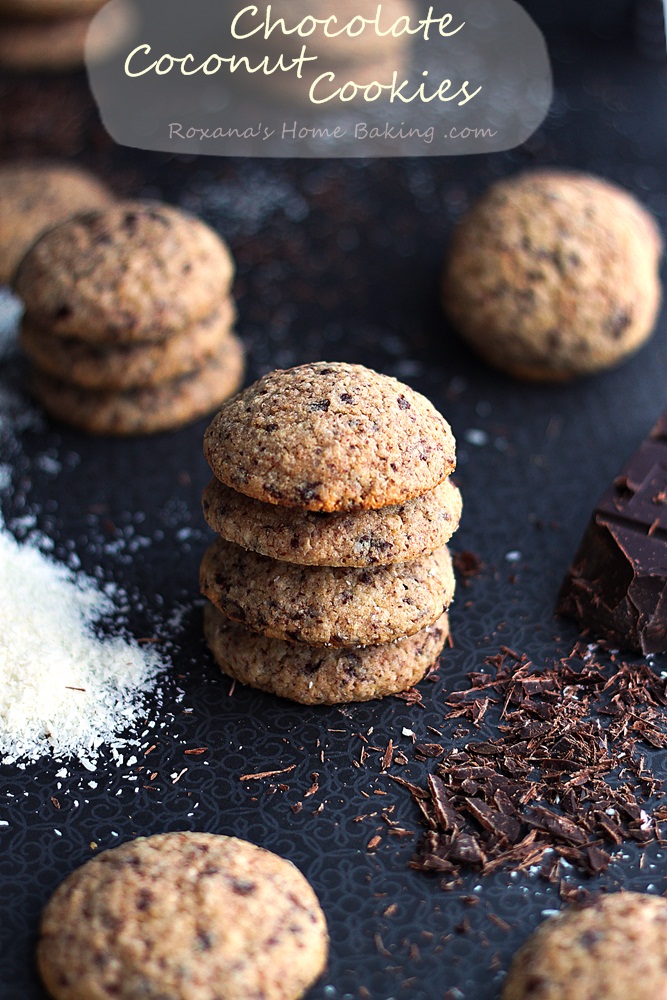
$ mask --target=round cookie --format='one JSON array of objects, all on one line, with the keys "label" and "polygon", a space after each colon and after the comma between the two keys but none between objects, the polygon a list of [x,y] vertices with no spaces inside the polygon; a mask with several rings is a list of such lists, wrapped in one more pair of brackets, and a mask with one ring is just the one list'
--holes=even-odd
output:
[{"label": "round cookie", "polygon": [[225,486],[214,477],[203,492],[203,507],[205,518],[212,529],[228,541],[277,560],[305,565],[362,567],[410,561],[443,546],[458,528],[462,506],[460,490],[447,478],[433,490],[404,504],[354,513],[320,513],[287,508],[255,500]]},{"label": "round cookie", "polygon": [[58,20],[80,17],[91,16],[104,5],[104,0],[0,0],[0,18],[42,21],[52,18]]},{"label": "round cookie", "polygon": [[515,955],[503,989],[502,1000],[627,1000],[640,992],[648,997],[667,997],[667,899],[660,897],[631,892],[619,892],[599,898],[592,906],[547,919]]},{"label": "round cookie", "polygon": [[147,202],[124,202],[103,210],[76,217],[46,232],[21,261],[14,282],[15,292],[23,299],[30,321],[61,336],[72,336],[91,342],[109,344],[142,341],[162,341],[173,332],[180,331],[208,317],[228,294],[235,268],[227,246],[214,231],[198,219],[171,206]]},{"label": "round cookie", "polygon": [[206,551],[201,564],[200,581],[202,593],[226,615],[251,630],[286,641],[343,647],[389,642],[413,634],[436,621],[448,607],[453,597],[455,586],[451,558],[445,546],[412,562],[359,569],[296,565],[273,560],[218,538]]},{"label": "round cookie", "polygon": [[114,200],[104,185],[82,167],[61,163],[20,161],[15,163],[8,163],[0,167],[0,283],[9,282],[21,258],[41,233],[75,214],[108,205]]},{"label": "round cookie", "polygon": [[42,917],[37,954],[39,972],[51,996],[58,1000],[134,1000],[140,997],[191,1000],[297,1000],[325,969],[328,947],[326,922],[314,892],[304,876],[288,861],[243,840],[214,834],[183,832],[144,837],[100,853],[67,877],[48,902]]},{"label": "round cookie", "polygon": [[215,476],[228,486],[260,501],[309,510],[330,512],[375,508],[402,503],[435,488],[455,467],[455,442],[449,425],[426,398],[395,379],[358,365],[321,362],[270,373],[223,406],[205,434],[204,452]]},{"label": "round cookie", "polygon": [[304,704],[338,704],[368,700],[402,692],[417,684],[436,663],[449,634],[448,618],[444,613],[438,621],[412,636],[390,643],[374,646],[338,649],[283,642],[250,632],[231,621],[210,603],[204,611],[204,628],[207,641],[217,663],[224,673],[243,684]]},{"label": "round cookie", "polygon": [[35,396],[49,414],[59,420],[93,434],[127,436],[156,433],[173,429],[193,421],[211,412],[226,398],[237,390],[242,381],[244,364],[242,344],[235,336],[230,334],[222,343],[218,352],[198,370],[186,376],[154,386],[120,392],[82,389],[35,370],[32,375],[31,386]]},{"label": "round cookie", "polygon": [[71,384],[95,390],[126,390],[131,388],[152,386],[198,370],[220,351],[221,345],[229,336],[236,318],[236,310],[232,300],[227,297],[213,314],[182,332],[173,334],[161,342],[116,344],[111,348],[74,338],[63,338],[41,329],[25,318],[21,326],[20,341],[25,353],[42,371]]},{"label": "round cookie", "polygon": [[477,353],[491,364],[519,378],[546,381],[564,381],[616,365],[642,345],[652,332],[661,297],[658,266],[663,244],[653,217],[629,193],[603,180],[584,174],[544,170],[525,173],[496,183],[467,214],[454,235],[445,266],[442,303],[450,319]]}]

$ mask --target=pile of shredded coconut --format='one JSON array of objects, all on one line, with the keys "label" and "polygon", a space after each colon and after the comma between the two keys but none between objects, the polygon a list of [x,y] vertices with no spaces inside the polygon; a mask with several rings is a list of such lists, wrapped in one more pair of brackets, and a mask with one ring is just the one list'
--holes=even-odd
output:
[{"label": "pile of shredded coconut", "polygon": [[112,591],[102,592],[94,581],[82,573],[76,573],[44,556],[33,544],[18,544],[0,522],[0,752],[2,764],[21,759],[34,761],[48,752],[56,757],[77,757],[87,768],[93,768],[98,748],[105,743],[121,744],[117,735],[140,720],[146,693],[153,688],[163,664],[156,652],[124,637],[98,636],[94,624],[115,611]]}]

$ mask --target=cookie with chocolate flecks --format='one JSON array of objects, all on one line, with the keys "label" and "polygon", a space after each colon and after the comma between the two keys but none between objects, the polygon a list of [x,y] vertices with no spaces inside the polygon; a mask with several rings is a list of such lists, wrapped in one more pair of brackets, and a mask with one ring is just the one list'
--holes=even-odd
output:
[{"label": "cookie with chocolate flecks", "polygon": [[208,318],[228,295],[234,271],[231,254],[219,235],[197,218],[165,204],[149,202],[123,202],[109,208],[78,216],[48,231],[33,246],[19,265],[14,281],[14,289],[24,303],[28,321],[61,337],[72,337],[109,346],[117,343],[159,341]]},{"label": "cookie with chocolate flecks", "polygon": [[49,901],[42,916],[37,953],[39,971],[49,994],[57,1000],[134,1000],[140,997],[210,1000],[298,1000],[324,970],[329,949],[326,922],[315,893],[305,878],[290,862],[244,840],[207,833],[181,832],[143,837],[97,855],[67,877]]},{"label": "cookie with chocolate flecks", "polygon": [[125,390],[155,386],[204,368],[214,357],[227,349],[228,357],[233,358],[233,344],[228,344],[236,316],[235,304],[227,297],[211,315],[183,330],[172,334],[162,341],[118,343],[110,347],[78,338],[57,336],[36,326],[25,317],[21,326],[20,341],[24,352],[42,372],[68,383],[92,390]]},{"label": "cookie with chocolate flecks", "polygon": [[265,557],[219,538],[208,549],[203,558],[200,575],[201,592],[231,619],[267,636],[295,642],[343,647],[389,642],[416,632],[437,620],[451,603],[455,586],[451,559],[446,546],[408,563],[358,568],[295,565]]},{"label": "cookie with chocolate flecks", "polygon": [[361,567],[411,561],[446,544],[458,527],[462,509],[461,492],[448,478],[434,489],[411,501],[375,510],[326,514],[283,507],[252,499],[226,486],[214,477],[203,492],[204,515],[211,528],[228,541],[277,560],[305,565]]},{"label": "cookie with chocolate flecks", "polygon": [[537,170],[499,181],[473,206],[455,231],[445,264],[442,293],[445,311],[458,331],[485,361],[519,378],[540,381],[565,381],[616,365],[640,348],[652,333],[662,294],[658,271],[663,241],[653,217],[630,193],[598,177],[566,171]]},{"label": "cookie with chocolate flecks", "polygon": [[204,613],[206,639],[217,663],[224,673],[240,682],[272,694],[305,704],[337,704],[369,700],[403,692],[419,682],[436,663],[449,635],[448,617],[445,613],[435,622],[415,634],[397,641],[378,645],[343,649],[285,642],[252,632],[234,623],[210,603]]},{"label": "cookie with chocolate flecks", "polygon": [[663,897],[632,892],[616,892],[598,899],[593,905],[550,918],[544,922],[515,955],[503,989],[502,1000],[626,1000],[641,993],[651,997],[667,997],[667,900]]},{"label": "cookie with chocolate flecks", "polygon": [[449,425],[426,398],[395,379],[356,364],[319,362],[268,374],[222,407],[205,434],[204,452],[215,476],[225,485],[257,500],[305,510],[330,512],[372,509],[403,503],[434,489],[455,467],[455,442]]},{"label": "cookie with chocolate flecks", "polygon": [[160,383],[122,391],[86,389],[53,377],[37,369],[33,371],[31,378],[32,392],[47,412],[57,419],[93,434],[126,436],[155,433],[172,429],[207,415],[238,389],[243,377],[244,355],[241,342],[230,333],[221,343],[217,351],[196,371]]}]

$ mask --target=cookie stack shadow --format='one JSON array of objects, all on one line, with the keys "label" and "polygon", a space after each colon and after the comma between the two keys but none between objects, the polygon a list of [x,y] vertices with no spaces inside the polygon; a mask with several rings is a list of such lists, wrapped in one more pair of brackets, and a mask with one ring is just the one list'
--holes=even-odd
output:
[{"label": "cookie stack shadow", "polygon": [[459,524],[462,497],[449,477],[455,466],[455,442],[448,424],[425,398],[399,382],[358,365],[319,362],[269,374],[224,405],[206,432],[204,451],[214,476],[203,494],[205,520],[219,536],[204,554],[200,576],[201,591],[210,602],[205,609],[205,634],[216,661],[226,674],[245,684],[309,705],[362,701],[408,690],[435,665],[449,635],[447,610],[454,595],[455,582],[447,543]]},{"label": "cookie stack shadow", "polygon": [[51,416],[94,434],[129,435],[153,433],[174,428],[210,413],[239,388],[243,373],[243,348],[233,331],[237,311],[230,291],[235,267],[229,250],[217,234],[198,219],[164,204],[145,202],[125,202],[72,218],[45,233],[31,248],[18,266],[13,287],[26,306],[21,331],[21,344],[30,361],[32,392]]}]

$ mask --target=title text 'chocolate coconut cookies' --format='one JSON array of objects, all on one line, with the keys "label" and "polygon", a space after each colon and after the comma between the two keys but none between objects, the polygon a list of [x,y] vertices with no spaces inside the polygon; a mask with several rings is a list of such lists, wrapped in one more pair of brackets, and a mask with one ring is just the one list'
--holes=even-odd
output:
[{"label": "title text 'chocolate coconut cookies'", "polygon": [[545,921],[516,954],[506,980],[501,1000],[624,1000],[642,993],[650,997],[667,997],[667,901],[662,897],[631,892],[617,892],[600,898],[591,906],[552,917]]},{"label": "title text 'chocolate coconut cookies'", "polygon": [[26,306],[20,339],[34,367],[32,383],[34,393],[50,415],[92,433],[124,435],[152,433],[180,426],[210,412],[237,390],[243,374],[243,350],[233,331],[236,313],[230,290],[235,267],[228,249],[218,235],[201,221],[170,206],[153,203],[127,202],[74,218],[45,233],[29,251],[17,270],[14,286]]},{"label": "title text 'chocolate coconut cookies'", "polygon": [[33,161],[21,161],[0,166],[0,283],[9,282],[21,258],[41,233],[76,214],[110,205],[114,199],[99,180],[82,168],[71,164]]},{"label": "title text 'chocolate coconut cookies'", "polygon": [[218,663],[226,673],[242,682],[303,703],[331,703],[365,700],[403,691],[420,680],[437,659],[448,636],[447,610],[454,594],[454,575],[446,543],[459,525],[461,496],[448,477],[455,467],[455,442],[448,424],[424,397],[392,378],[357,365],[320,362],[269,374],[223,406],[206,433],[204,451],[215,477],[204,493],[204,512],[209,525],[222,536],[204,555],[200,578],[202,591],[211,603],[205,611],[205,635]]},{"label": "title text 'chocolate coconut cookies'", "polygon": [[210,1000],[297,1000],[322,973],[327,962],[328,938],[325,919],[313,890],[302,874],[288,861],[250,843],[231,837],[188,832],[163,834],[141,838],[100,854],[73,872],[56,891],[43,912],[37,956],[40,974],[54,1000],[136,1000],[140,997]]},{"label": "title text 'chocolate coconut cookies'", "polygon": [[538,170],[497,182],[471,209],[455,232],[445,266],[442,301],[447,315],[476,352],[491,364],[519,378],[540,381],[565,381],[615,366],[638,349],[651,335],[661,299],[658,269],[663,242],[652,216],[627,192],[594,176],[553,170]]}]

